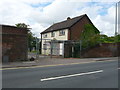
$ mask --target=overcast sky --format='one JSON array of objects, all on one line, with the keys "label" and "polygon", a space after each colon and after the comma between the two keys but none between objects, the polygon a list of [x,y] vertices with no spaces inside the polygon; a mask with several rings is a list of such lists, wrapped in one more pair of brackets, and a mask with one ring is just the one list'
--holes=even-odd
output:
[{"label": "overcast sky", "polygon": [[40,37],[40,33],[54,23],[60,22],[61,21],[66,20],[67,17],[74,17],[79,16],[83,14],[87,14],[94,24],[100,31],[103,34],[110,36],[114,35],[115,25],[115,5],[116,1],[114,0],[110,2],[103,2],[100,0],[99,1],[101,2],[96,2],[92,0],[92,2],[89,0],[85,0],[88,2],[84,2],[81,0],[1,0],[0,3],[0,18],[3,18],[0,20],[0,24],[14,25],[17,23],[25,23],[29,25],[32,29],[31,31],[38,37]]}]

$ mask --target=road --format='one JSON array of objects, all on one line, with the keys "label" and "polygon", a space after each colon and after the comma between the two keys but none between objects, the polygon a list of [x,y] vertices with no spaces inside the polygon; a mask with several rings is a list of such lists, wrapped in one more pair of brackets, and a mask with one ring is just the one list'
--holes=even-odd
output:
[{"label": "road", "polygon": [[97,61],[99,62],[94,62],[82,64],[64,65],[58,66],[44,67],[28,68],[3,70],[2,73],[2,78],[3,84],[2,82],[3,88],[117,88],[118,86],[118,70],[119,70],[118,66],[118,62],[116,61]]}]

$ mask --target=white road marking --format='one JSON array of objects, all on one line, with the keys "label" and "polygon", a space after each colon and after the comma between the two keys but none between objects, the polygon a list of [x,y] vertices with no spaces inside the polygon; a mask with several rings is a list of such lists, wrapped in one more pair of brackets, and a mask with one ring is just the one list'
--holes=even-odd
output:
[{"label": "white road marking", "polygon": [[29,62],[21,62],[24,63],[37,63],[35,61],[31,61]]},{"label": "white road marking", "polygon": [[118,69],[120,69],[119,67]]},{"label": "white road marking", "polygon": [[86,73],[82,73],[70,75],[61,76],[48,78],[40,79],[40,81],[44,81],[57,79],[65,78],[78,76],[90,74],[93,74],[103,72],[103,70],[99,70],[99,71],[88,72]]}]

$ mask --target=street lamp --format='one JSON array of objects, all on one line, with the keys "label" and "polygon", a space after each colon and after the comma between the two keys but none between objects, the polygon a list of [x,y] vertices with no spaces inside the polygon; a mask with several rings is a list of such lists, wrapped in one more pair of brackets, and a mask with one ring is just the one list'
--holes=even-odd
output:
[{"label": "street lamp", "polygon": [[119,15],[118,17],[119,13],[118,11],[119,11],[120,4],[119,6],[120,2],[120,1],[116,3],[116,7],[115,16],[115,37],[117,34],[117,27],[119,30]]},{"label": "street lamp", "polygon": [[117,4],[116,2],[116,6],[115,15],[115,37],[117,34]]},{"label": "street lamp", "polygon": [[120,0],[118,3],[118,34],[120,34],[120,16],[119,18],[120,12]]}]

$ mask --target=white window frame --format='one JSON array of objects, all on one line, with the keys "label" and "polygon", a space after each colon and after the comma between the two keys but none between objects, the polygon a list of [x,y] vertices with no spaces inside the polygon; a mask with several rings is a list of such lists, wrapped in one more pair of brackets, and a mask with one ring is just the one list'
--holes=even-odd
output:
[{"label": "white window frame", "polygon": [[65,30],[60,30],[59,32],[59,36],[61,36],[65,35]]}]

